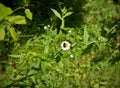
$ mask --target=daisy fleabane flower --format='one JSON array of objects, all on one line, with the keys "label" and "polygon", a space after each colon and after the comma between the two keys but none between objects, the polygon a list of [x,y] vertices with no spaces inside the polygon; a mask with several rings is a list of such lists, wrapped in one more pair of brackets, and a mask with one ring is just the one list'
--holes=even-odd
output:
[{"label": "daisy fleabane flower", "polygon": [[67,32],[71,33],[73,31],[70,30]]},{"label": "daisy fleabane flower", "polygon": [[65,51],[70,49],[70,43],[68,41],[63,41],[61,44],[62,51],[63,49]]},{"label": "daisy fleabane flower", "polygon": [[46,30],[50,28],[50,25],[46,25],[48,26],[44,26],[45,31]]},{"label": "daisy fleabane flower", "polygon": [[71,53],[70,58],[74,58],[74,55],[72,54]]}]

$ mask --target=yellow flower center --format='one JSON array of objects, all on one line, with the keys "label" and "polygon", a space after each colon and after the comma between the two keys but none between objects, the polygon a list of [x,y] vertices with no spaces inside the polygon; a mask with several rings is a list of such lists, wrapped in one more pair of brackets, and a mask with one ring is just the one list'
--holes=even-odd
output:
[{"label": "yellow flower center", "polygon": [[67,48],[68,46],[67,42],[66,44],[65,42],[63,45],[64,48]]}]

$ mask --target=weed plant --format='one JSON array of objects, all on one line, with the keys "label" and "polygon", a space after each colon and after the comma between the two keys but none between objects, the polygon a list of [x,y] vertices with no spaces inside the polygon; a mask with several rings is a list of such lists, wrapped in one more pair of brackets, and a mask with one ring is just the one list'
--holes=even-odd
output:
[{"label": "weed plant", "polygon": [[[1,51],[0,52],[0,87],[3,88],[119,88],[120,86],[119,81],[120,83],[120,78],[119,74],[120,70],[120,38],[120,11],[118,8],[120,5],[115,3],[111,0],[88,0],[82,1],[77,0],[69,2],[66,0],[60,1],[56,0],[57,1],[49,5],[50,7],[46,14],[50,16],[39,21],[36,17],[40,14],[38,11],[34,18],[34,11],[33,13],[33,22],[23,25],[14,26],[19,29],[15,32],[18,39],[14,42],[14,37],[11,39],[13,35],[8,37],[12,42],[10,43],[14,45],[12,45],[9,53],[7,53],[8,59],[7,57],[4,61],[1,59],[3,50],[0,46]],[[32,19],[30,19],[32,12],[31,11],[36,7],[30,7],[25,13],[27,18],[29,19],[28,22]],[[5,41],[6,37],[0,41],[0,44]],[[38,5],[39,1],[35,3],[34,1],[33,6]],[[71,24],[74,18],[76,19],[74,24]],[[32,5],[32,0],[31,2],[28,0],[30,5]],[[53,7],[56,2],[58,6]],[[79,3],[81,2],[81,6],[75,3]],[[42,24],[41,21],[43,20],[45,21]],[[48,9],[46,6],[44,10]],[[3,63],[4,65],[4,72],[3,69]],[[3,48],[8,48],[7,46]],[[40,7],[35,6],[38,8]],[[9,41],[8,42],[9,45]]]}]

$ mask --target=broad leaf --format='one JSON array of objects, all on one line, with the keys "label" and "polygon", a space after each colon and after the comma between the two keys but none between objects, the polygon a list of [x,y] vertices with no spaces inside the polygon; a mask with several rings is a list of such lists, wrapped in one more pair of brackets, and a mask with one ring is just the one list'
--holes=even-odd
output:
[{"label": "broad leaf", "polygon": [[17,37],[14,27],[11,27],[10,30],[11,35],[14,40],[17,40]]},{"label": "broad leaf", "polygon": [[25,13],[27,18],[31,20],[32,20],[32,13],[29,9],[25,9]]},{"label": "broad leaf", "polygon": [[9,15],[13,12],[11,8],[7,7],[0,3],[0,18],[4,18]]},{"label": "broad leaf", "polygon": [[8,16],[7,19],[9,22],[17,24],[26,24],[26,20],[24,16],[16,15],[18,16]]},{"label": "broad leaf", "polygon": [[56,16],[60,19],[62,19],[61,15],[55,10],[53,9],[51,9]]},{"label": "broad leaf", "polygon": [[5,35],[5,31],[4,28],[0,26],[0,41],[4,39]]}]

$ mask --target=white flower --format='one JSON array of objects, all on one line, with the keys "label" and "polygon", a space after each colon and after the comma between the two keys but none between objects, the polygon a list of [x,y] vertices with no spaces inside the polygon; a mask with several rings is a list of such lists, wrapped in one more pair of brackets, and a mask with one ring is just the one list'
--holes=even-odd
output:
[{"label": "white flower", "polygon": [[46,30],[50,28],[50,25],[46,25],[48,26],[44,26],[45,31]]},{"label": "white flower", "polygon": [[67,41],[63,41],[61,44],[61,45],[62,50],[66,50],[65,51],[70,49],[70,43]]},{"label": "white flower", "polygon": [[67,32],[71,33],[73,31],[70,30]]},{"label": "white flower", "polygon": [[71,53],[70,58],[74,58],[74,55],[72,54]]},{"label": "white flower", "polygon": [[50,25],[47,25],[48,28],[50,28]]},{"label": "white flower", "polygon": [[45,31],[47,28],[48,30],[47,26],[44,26]]}]

